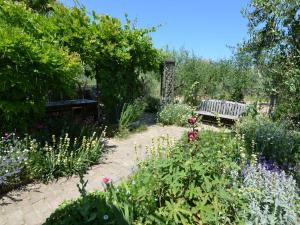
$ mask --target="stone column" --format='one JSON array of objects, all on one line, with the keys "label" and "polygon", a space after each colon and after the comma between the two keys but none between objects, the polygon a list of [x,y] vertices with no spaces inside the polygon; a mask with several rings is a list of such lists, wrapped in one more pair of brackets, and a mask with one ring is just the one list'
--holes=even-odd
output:
[{"label": "stone column", "polygon": [[172,103],[174,99],[174,95],[175,79],[175,61],[173,60],[168,60],[163,63],[163,67],[161,75],[161,105],[166,105],[164,104]]}]

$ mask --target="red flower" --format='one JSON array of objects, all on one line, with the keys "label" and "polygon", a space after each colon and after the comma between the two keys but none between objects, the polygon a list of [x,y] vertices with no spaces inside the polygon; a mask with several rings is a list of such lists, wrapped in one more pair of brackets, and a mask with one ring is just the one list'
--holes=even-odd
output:
[{"label": "red flower", "polygon": [[193,131],[189,131],[188,134],[188,141],[190,142],[194,140],[198,137],[198,131],[196,130],[191,130]]},{"label": "red flower", "polygon": [[103,177],[102,182],[105,184],[107,184],[111,182],[110,178],[108,177]]},{"label": "red flower", "polygon": [[189,118],[188,121],[189,124],[194,125],[197,121],[197,117],[193,116]]}]

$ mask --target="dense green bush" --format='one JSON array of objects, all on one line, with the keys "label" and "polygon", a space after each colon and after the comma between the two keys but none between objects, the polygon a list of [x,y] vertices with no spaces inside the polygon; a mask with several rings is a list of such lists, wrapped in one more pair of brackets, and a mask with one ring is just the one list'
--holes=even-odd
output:
[{"label": "dense green bush", "polygon": [[300,133],[292,130],[289,130],[286,124],[278,122],[273,122],[267,118],[257,118],[253,119],[247,118],[237,125],[237,131],[243,135],[245,140],[247,151],[248,149],[249,154],[255,153],[261,154],[265,159],[276,163],[287,171],[298,173],[297,177],[300,178],[300,170],[299,166],[300,158]]},{"label": "dense green bush", "polygon": [[[138,28],[126,17],[126,24],[115,18],[106,15],[88,14],[85,7],[77,7],[69,8],[60,3],[51,5],[51,13],[43,14],[28,8],[36,6],[26,1],[27,5],[10,0],[6,1],[0,0],[0,53],[1,57],[0,66],[1,79],[0,88],[0,120],[5,122],[0,124],[0,130],[4,131],[25,130],[44,114],[47,94],[51,92],[68,93],[74,89],[75,79],[83,75],[97,79],[97,90],[102,90],[98,94],[104,106],[102,113],[106,112],[106,119],[110,122],[117,122],[124,103],[129,102],[142,95],[142,83],[140,79],[140,72],[145,74],[149,71],[157,71],[161,60],[160,53],[153,45],[150,35],[155,29]],[[43,9],[43,4],[37,8]]]},{"label": "dense green bush", "polygon": [[0,54],[3,55],[0,66],[1,70],[0,101],[0,117],[1,121],[0,130],[5,131],[11,131],[23,129],[27,127],[40,118],[44,111],[47,93],[50,90],[62,92],[70,92],[72,87],[72,83],[76,74],[80,73],[80,62],[78,57],[74,55],[70,55],[55,46],[51,46],[36,40],[19,29],[0,25],[0,40]]},{"label": "dense green bush", "polygon": [[199,139],[189,143],[186,137],[174,147],[167,149],[167,153],[163,151],[164,147],[158,147],[154,149],[153,158],[141,164],[140,169],[132,178],[129,182],[134,183],[130,189],[133,199],[133,204],[142,206],[144,207],[133,207],[134,213],[137,217],[138,224],[194,224],[198,223],[211,224],[231,224],[239,221],[239,213],[243,205],[242,201],[238,198],[238,184],[233,184],[231,175],[231,171],[240,169],[236,161],[238,154],[236,150],[237,144],[230,134],[219,134],[211,132],[200,133]]},{"label": "dense green bush", "polygon": [[97,225],[130,225],[125,223],[119,213],[115,207],[107,203],[105,194],[100,192],[95,192],[82,197],[75,201],[71,201],[65,202],[48,218],[44,225],[80,225],[84,224]]},{"label": "dense green bush", "polygon": [[160,107],[160,98],[156,97],[148,96],[143,99],[145,99],[146,105],[145,112],[153,113],[157,113]]},{"label": "dense green bush", "polygon": [[163,124],[166,125],[171,125],[175,124],[179,126],[187,126],[187,121],[191,114],[192,114],[193,110],[190,106],[183,104],[167,104],[169,105],[165,105],[158,114],[158,121]]}]

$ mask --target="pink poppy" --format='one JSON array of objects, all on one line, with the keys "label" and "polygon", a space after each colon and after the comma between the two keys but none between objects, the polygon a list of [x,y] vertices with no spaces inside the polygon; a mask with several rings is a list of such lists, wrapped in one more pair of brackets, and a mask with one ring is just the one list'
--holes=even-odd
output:
[{"label": "pink poppy", "polygon": [[102,182],[105,184],[107,184],[111,182],[111,179],[108,177],[103,177]]}]

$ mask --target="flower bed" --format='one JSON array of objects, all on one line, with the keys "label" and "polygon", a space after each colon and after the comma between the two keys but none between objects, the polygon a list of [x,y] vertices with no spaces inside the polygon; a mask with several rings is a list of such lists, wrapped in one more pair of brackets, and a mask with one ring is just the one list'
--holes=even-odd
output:
[{"label": "flower bed", "polygon": [[30,137],[19,138],[14,134],[5,134],[0,141],[0,193],[6,192],[16,187],[33,180],[39,180],[46,181],[63,176],[69,176],[80,171],[86,171],[91,165],[97,161],[101,154],[103,143],[103,137],[97,137],[95,133],[90,136],[83,136],[80,138],[70,138],[67,133],[63,136],[58,138],[53,135],[52,140],[44,143]]},{"label": "flower bed", "polygon": [[117,186],[107,177],[102,180],[105,187],[105,192],[97,192],[85,195],[74,201],[65,203],[56,210],[47,220],[44,224],[133,224],[137,225],[148,224],[276,224],[299,224],[299,197],[296,184],[292,177],[281,171],[270,171],[271,167],[259,163],[254,154],[249,157],[245,152],[245,146],[241,137],[222,132],[216,133],[209,131],[198,133],[195,129],[197,119],[193,117],[188,120],[192,130],[173,146],[168,140],[156,142],[148,151],[150,156],[144,161],[139,163],[138,170],[125,182]]}]

